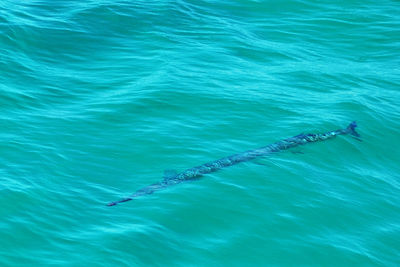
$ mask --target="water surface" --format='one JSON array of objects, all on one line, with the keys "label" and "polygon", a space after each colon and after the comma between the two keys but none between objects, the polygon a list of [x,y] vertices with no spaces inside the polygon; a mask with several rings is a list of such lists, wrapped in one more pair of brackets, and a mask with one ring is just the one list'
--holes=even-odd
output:
[{"label": "water surface", "polygon": [[[0,205],[0,265],[5,266],[238,266],[292,265],[347,266],[396,266],[400,264],[400,218],[399,115],[400,87],[399,74],[400,21],[398,1],[348,1],[341,3],[326,1],[84,1],[23,1],[5,0],[0,3]],[[351,120],[357,120],[363,141],[346,136],[302,147],[303,154],[286,152],[273,155],[253,163],[240,164],[209,175],[198,181],[181,185],[113,207],[106,207],[106,203],[125,197],[142,187],[161,180],[165,169],[183,170],[203,163],[268,144],[303,132],[310,133],[323,132],[345,127]]]}]

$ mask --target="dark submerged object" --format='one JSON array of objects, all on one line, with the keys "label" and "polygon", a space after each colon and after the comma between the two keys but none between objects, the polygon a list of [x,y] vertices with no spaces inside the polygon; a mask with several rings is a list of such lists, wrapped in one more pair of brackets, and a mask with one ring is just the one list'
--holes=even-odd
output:
[{"label": "dark submerged object", "polygon": [[338,135],[344,135],[349,134],[358,138],[361,136],[354,130],[357,126],[356,122],[354,121],[346,128],[319,134],[300,134],[290,138],[282,140],[264,147],[253,150],[246,151],[242,153],[233,155],[213,161],[191,168],[179,173],[173,170],[165,171],[164,178],[161,182],[152,184],[137,191],[129,197],[107,204],[109,206],[113,206],[119,203],[128,201],[140,196],[153,193],[164,188],[184,182],[197,179],[203,175],[220,170],[220,169],[260,157],[276,152],[313,142],[322,141],[335,137]]}]

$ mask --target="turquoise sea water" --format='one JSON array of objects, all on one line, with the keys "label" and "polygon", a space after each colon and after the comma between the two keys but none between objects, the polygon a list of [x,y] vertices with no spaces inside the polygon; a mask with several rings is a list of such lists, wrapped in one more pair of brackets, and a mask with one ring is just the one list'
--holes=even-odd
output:
[{"label": "turquoise sea water", "polygon": [[[194,1],[60,1],[40,0],[26,1],[2,0],[0,7],[0,266],[343,266],[400,266],[400,154],[399,150],[400,108],[400,3],[396,1],[224,1],[220,0]],[[348,136],[308,145],[294,151],[275,154],[257,161],[240,164],[206,176],[201,180],[180,185],[112,207],[106,207],[107,203],[128,196],[142,187],[161,180],[165,169],[183,170],[216,159],[263,146],[303,132],[318,133],[345,127],[353,120],[358,121],[362,142]]]}]

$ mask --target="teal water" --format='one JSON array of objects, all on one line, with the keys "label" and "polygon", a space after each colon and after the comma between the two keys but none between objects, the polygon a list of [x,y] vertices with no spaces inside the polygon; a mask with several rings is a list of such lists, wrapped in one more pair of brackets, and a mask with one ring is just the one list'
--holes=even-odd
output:
[{"label": "teal water", "polygon": [[[295,266],[400,266],[400,169],[399,165],[400,93],[400,5],[398,1],[221,1],[67,1],[32,0],[28,1],[2,0],[0,4],[0,217],[0,266],[7,266]],[[299,151],[278,153],[254,162],[240,164],[206,176],[199,181],[183,184],[113,207],[106,207],[107,203],[128,196],[142,187],[161,180],[165,169],[175,169],[179,171],[229,155],[260,147],[303,132],[323,132],[345,127],[351,120],[357,120],[362,142],[347,136],[305,146]]]}]

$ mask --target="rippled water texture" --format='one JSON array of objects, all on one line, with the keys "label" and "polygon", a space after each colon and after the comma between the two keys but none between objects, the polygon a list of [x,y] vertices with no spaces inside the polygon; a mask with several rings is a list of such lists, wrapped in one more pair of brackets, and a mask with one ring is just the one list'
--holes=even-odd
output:
[{"label": "rippled water texture", "polygon": [[[0,249],[0,266],[13,266],[282,266],[400,266],[400,169],[399,165],[400,37],[400,1],[243,1],[179,1],[60,1],[38,0],[26,1],[4,0],[0,2]],[[343,128],[354,119],[358,122],[362,141],[345,136],[280,153],[252,162],[239,164],[208,175],[198,181],[186,183],[112,207],[106,207],[107,203],[128,196],[144,186],[160,181],[166,168],[179,171],[239,152],[260,147],[302,133],[317,133]]]}]

